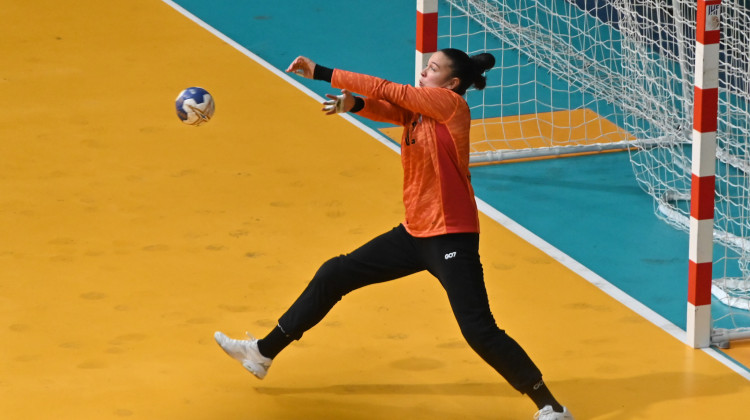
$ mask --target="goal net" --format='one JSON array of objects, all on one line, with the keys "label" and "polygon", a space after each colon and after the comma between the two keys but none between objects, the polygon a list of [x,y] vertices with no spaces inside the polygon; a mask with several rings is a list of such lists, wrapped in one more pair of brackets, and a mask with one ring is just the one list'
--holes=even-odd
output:
[{"label": "goal net", "polygon": [[[696,48],[696,1],[692,0],[620,0],[613,2],[621,16],[619,27],[623,37],[622,57],[630,76],[632,91],[643,98],[627,108],[626,129],[640,138],[659,138],[663,140],[648,146],[640,145],[629,154],[638,183],[653,197],[657,215],[677,228],[688,230],[690,221],[690,203],[693,115]],[[713,282],[712,293],[719,303],[712,305],[713,326],[712,343],[725,346],[730,338],[750,338],[750,262],[750,156],[747,152],[750,133],[750,13],[747,0],[723,0],[720,10],[721,32],[719,63],[719,94],[716,139]]]},{"label": "goal net", "polygon": [[[653,197],[657,215],[675,227],[688,230],[690,214],[691,163],[697,0],[449,0],[439,3],[438,48],[455,47],[471,53],[492,52],[497,61],[484,90],[467,92],[467,100],[472,110],[472,162],[486,162],[628,148],[636,180]],[[714,327],[743,332],[750,322],[750,155],[747,151],[750,134],[750,16],[748,0],[724,0],[721,9],[721,43],[714,238],[714,295],[720,303],[713,305]]]},{"label": "goal net", "polygon": [[626,85],[628,75],[623,70],[620,50],[621,36],[611,22],[615,11],[610,5],[595,9],[592,13],[572,2],[563,0],[450,0],[441,5],[438,25],[439,47],[455,47],[473,54],[490,51],[496,57],[496,68],[491,71],[487,88],[481,91],[469,91],[467,97],[475,123],[472,129],[472,162],[502,161],[521,158],[532,158],[628,148],[636,138],[625,129],[624,110],[630,102],[621,95],[621,87]]}]

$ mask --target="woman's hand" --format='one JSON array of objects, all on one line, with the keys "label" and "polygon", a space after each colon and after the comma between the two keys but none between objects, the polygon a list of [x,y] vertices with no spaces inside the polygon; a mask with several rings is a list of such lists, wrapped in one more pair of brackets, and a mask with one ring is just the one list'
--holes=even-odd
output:
[{"label": "woman's hand", "polygon": [[308,58],[303,56],[299,56],[292,62],[286,70],[287,73],[294,73],[306,78],[311,79],[313,78],[314,71],[316,63]]},{"label": "woman's hand", "polygon": [[326,94],[326,97],[330,100],[323,102],[324,106],[322,111],[326,112],[326,115],[332,115],[338,113],[345,113],[350,111],[355,106],[355,100],[353,95],[346,89],[341,89],[341,95]]}]

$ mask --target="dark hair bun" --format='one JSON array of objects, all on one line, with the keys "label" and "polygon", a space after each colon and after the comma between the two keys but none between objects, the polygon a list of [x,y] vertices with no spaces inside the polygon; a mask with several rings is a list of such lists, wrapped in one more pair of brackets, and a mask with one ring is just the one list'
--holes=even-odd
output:
[{"label": "dark hair bun", "polygon": [[471,56],[472,61],[473,61],[476,68],[480,70],[480,74],[494,67],[495,63],[495,59],[493,55],[489,53],[481,53],[477,55]]},{"label": "dark hair bun", "polygon": [[489,53],[482,53],[470,57],[473,63],[474,68],[477,70],[477,74],[472,84],[476,89],[481,90],[485,88],[486,84],[486,77],[482,75],[486,71],[494,67],[495,59],[493,55]]}]

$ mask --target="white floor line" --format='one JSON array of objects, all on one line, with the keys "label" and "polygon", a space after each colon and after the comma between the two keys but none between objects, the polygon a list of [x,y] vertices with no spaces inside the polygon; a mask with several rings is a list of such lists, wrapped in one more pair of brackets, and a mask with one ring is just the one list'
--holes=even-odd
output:
[{"label": "white floor line", "polygon": [[[685,331],[632,297],[566,254],[522,226],[476,196],[478,206],[481,211],[494,220],[551,257],[607,294],[686,345],[688,345]],[[746,379],[750,381],[750,371],[720,352],[712,348],[706,348],[702,350]]]},{"label": "white floor line", "polygon": [[[526,241],[539,249],[607,294],[686,345],[686,332],[657,313],[630,296],[589,269],[569,256],[542,239],[482,200],[476,196],[477,205],[480,211]],[[324,99],[286,73],[278,69],[263,59],[197,17],[171,0],[161,0],[186,17],[231,46],[317,101],[322,103]],[[740,375],[750,381],[750,371],[717,350],[710,348],[700,349]],[[359,128],[395,152],[400,154],[400,148],[380,133],[347,114],[339,115]]]}]

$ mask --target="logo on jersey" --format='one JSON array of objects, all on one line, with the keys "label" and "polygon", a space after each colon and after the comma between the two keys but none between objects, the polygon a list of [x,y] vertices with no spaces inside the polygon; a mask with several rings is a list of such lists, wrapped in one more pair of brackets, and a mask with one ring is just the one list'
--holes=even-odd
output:
[{"label": "logo on jersey", "polygon": [[456,252],[451,252],[446,254],[445,255],[445,260],[448,260],[454,258],[456,256]]}]

